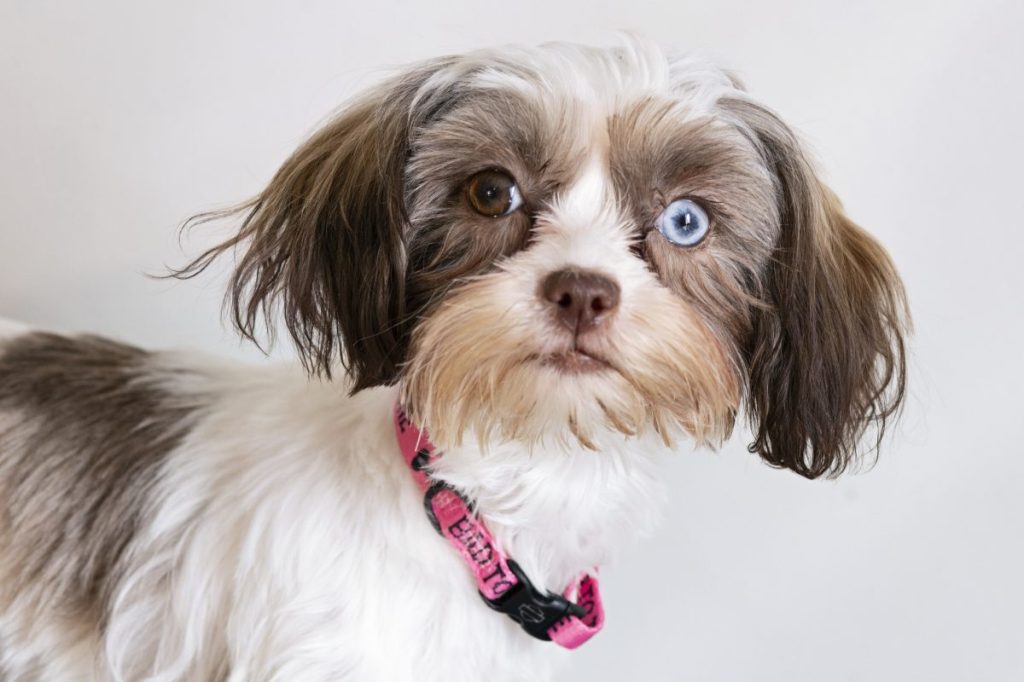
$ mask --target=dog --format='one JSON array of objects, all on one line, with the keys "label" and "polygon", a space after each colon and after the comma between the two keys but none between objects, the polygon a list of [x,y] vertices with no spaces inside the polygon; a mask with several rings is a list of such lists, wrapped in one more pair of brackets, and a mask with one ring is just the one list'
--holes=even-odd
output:
[{"label": "dog", "polygon": [[301,144],[259,195],[238,207],[199,216],[189,224],[236,218],[239,231],[173,274],[192,278],[225,253],[237,256],[225,303],[242,335],[260,343],[265,320],[280,320],[294,341],[302,366],[254,367],[184,353],[147,351],[102,338],[6,328],[0,344],[0,667],[11,680],[546,680],[604,621],[595,571],[658,518],[659,465],[683,441],[714,448],[745,418],[754,434],[750,449],[768,464],[810,478],[838,475],[874,450],[902,404],[909,315],[901,281],[885,249],[848,218],[791,129],[728,72],[695,56],[678,56],[636,38],[606,48],[560,44],[483,50],[415,64],[360,97]]}]

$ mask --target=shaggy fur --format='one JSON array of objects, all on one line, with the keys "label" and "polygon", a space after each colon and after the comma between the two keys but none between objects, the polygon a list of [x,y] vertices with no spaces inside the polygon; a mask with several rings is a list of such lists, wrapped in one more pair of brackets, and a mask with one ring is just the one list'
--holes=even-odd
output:
[{"label": "shaggy fur", "polygon": [[[484,606],[456,553],[434,534],[394,441],[389,408],[399,398],[443,452],[432,474],[465,493],[501,545],[539,586],[558,593],[581,571],[598,565],[654,521],[659,493],[656,462],[683,439],[713,446],[729,436],[741,408],[757,434],[750,448],[767,462],[810,478],[838,474],[857,461],[861,438],[872,429],[875,447],[903,399],[906,312],[902,285],[884,249],[847,217],[788,127],[728,74],[704,62],[634,41],[608,49],[559,44],[483,51],[417,64],[357,100],[296,150],[259,195],[235,209],[199,216],[195,222],[239,217],[239,232],[176,273],[195,277],[222,253],[238,254],[227,300],[241,334],[256,341],[263,317],[280,313],[307,370],[250,368],[178,354],[154,354],[92,337],[64,337],[7,329],[0,347],[0,668],[12,679],[282,680],[545,679],[559,653]],[[655,227],[666,205],[683,198],[700,204],[711,220],[708,236],[692,248],[674,245]],[[545,283],[553,278],[616,293],[585,328],[568,322]],[[523,205],[496,217],[480,214],[466,196],[471,179],[485,170],[512,179]]]}]

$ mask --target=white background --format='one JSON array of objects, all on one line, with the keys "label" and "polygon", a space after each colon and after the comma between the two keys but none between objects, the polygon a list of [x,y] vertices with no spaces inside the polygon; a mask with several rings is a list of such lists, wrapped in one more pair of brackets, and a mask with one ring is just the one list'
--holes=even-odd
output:
[{"label": "white background", "polygon": [[[255,3],[2,1],[0,5],[0,315],[62,330],[94,330],[150,346],[193,346],[266,361],[222,330],[218,310],[223,271],[186,285],[148,280],[142,274],[185,259],[175,240],[176,225],[190,214],[252,195],[314,126],[358,89],[382,77],[383,67],[478,46],[557,39],[608,42],[613,29],[633,29],[674,47],[704,49],[740,73],[752,91],[803,132],[852,215],[887,244],[907,282],[915,318],[910,393],[903,421],[873,471],[836,482],[810,482],[766,467],[744,451],[743,433],[718,453],[682,453],[670,463],[671,510],[660,532],[604,572],[609,620],[605,633],[578,653],[571,680],[799,681],[1024,680],[1024,438],[1021,429],[1024,220],[1024,5],[1018,0],[909,3],[640,1],[440,2],[431,7],[396,1]],[[209,234],[185,241],[187,254],[212,240]]]}]

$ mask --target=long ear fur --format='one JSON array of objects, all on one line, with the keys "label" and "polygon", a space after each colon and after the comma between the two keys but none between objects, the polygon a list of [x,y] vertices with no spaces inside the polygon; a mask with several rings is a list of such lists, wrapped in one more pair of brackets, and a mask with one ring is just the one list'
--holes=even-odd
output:
[{"label": "long ear fur", "polygon": [[352,391],[394,381],[405,352],[404,314],[405,238],[406,220],[403,191],[403,173],[416,120],[412,107],[424,82],[446,61],[440,59],[410,72],[373,91],[329,122],[291,155],[260,194],[238,207],[193,217],[185,226],[244,215],[239,233],[207,251],[173,275],[185,279],[199,274],[223,253],[245,247],[232,276],[226,301],[235,325],[243,336],[256,343],[258,321],[264,317],[272,337],[271,315],[278,306],[308,372],[330,376],[332,365],[340,359],[353,379]]},{"label": "long ear fur", "polygon": [[789,468],[808,478],[838,475],[856,459],[858,444],[868,427],[874,427],[874,450],[880,444],[887,421],[898,412],[905,392],[905,335],[910,324],[903,286],[887,253],[875,240],[846,217],[836,196],[820,182],[792,132],[776,115],[755,103],[737,99],[725,103],[740,118],[776,179],[781,235],[766,275],[765,295],[770,306],[756,313],[751,338],[746,349],[749,377],[747,408],[756,438],[749,448],[774,466]]}]

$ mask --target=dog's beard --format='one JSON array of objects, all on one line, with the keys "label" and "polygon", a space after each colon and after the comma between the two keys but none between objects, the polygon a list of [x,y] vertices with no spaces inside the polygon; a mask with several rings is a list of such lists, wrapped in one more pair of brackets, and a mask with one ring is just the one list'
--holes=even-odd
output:
[{"label": "dog's beard", "polygon": [[415,420],[429,430],[435,443],[453,446],[470,434],[482,443],[495,438],[536,443],[551,437],[598,450],[602,433],[615,432],[631,436],[654,430],[668,445],[680,428],[701,444],[717,444],[731,432],[739,398],[737,371],[717,338],[689,306],[662,287],[652,283],[637,299],[643,303],[618,310],[613,330],[587,339],[586,371],[573,371],[551,360],[573,346],[547,320],[541,303],[515,293],[516,281],[499,271],[458,287],[417,326],[401,395]]}]

